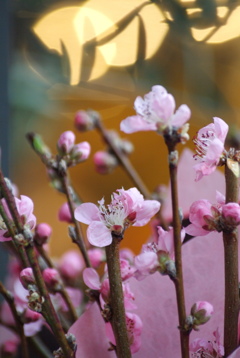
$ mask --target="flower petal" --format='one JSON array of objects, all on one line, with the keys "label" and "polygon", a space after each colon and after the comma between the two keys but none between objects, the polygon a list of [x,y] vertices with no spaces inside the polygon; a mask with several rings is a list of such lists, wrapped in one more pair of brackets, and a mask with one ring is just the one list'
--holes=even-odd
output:
[{"label": "flower petal", "polygon": [[141,208],[137,211],[136,220],[136,221],[133,226],[142,226],[146,225],[149,221],[159,210],[161,205],[158,201],[154,200],[145,200],[142,204]]},{"label": "flower petal", "polygon": [[92,268],[86,268],[83,272],[83,279],[85,284],[90,288],[94,290],[100,290],[101,284],[100,282],[98,273]]},{"label": "flower petal", "polygon": [[183,126],[189,119],[191,115],[191,112],[188,106],[184,104],[180,106],[172,117],[171,124],[173,126],[179,128]]},{"label": "flower petal", "polygon": [[153,131],[157,130],[156,125],[153,123],[149,123],[137,115],[138,116],[132,116],[128,117],[125,119],[120,123],[120,130],[126,133],[132,133],[140,131],[149,131],[153,130]]},{"label": "flower petal", "polygon": [[100,247],[104,247],[110,245],[112,241],[112,237],[111,232],[102,222],[98,221],[92,221],[87,230],[87,236],[90,243],[95,246]]},{"label": "flower petal", "polygon": [[97,206],[95,204],[91,203],[83,203],[75,209],[75,219],[83,223],[88,225],[93,221],[99,221],[99,210]]}]

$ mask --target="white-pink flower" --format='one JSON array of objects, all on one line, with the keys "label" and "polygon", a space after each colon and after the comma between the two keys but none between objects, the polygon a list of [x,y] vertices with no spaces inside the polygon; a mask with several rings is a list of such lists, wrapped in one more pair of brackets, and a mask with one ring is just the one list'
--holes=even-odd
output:
[{"label": "white-pink flower", "polygon": [[[28,227],[28,228],[32,229],[35,227],[36,223],[36,218],[33,214],[34,205],[32,200],[28,197],[21,194],[20,199],[16,197],[15,196],[15,201],[16,207],[18,212],[21,217],[22,223]],[[2,221],[1,216],[0,217],[1,226],[0,235],[0,242],[12,240],[9,236],[5,235],[7,233],[7,229]],[[10,220],[12,220],[12,217],[10,213],[6,202],[5,199],[2,199],[2,203],[7,215]]]},{"label": "white-pink flower", "polygon": [[105,207],[104,199],[99,201],[99,207],[92,203],[84,203],[77,207],[75,211],[75,219],[88,225],[87,235],[88,239],[91,244],[99,247],[103,247],[111,244],[112,240],[112,233],[121,236],[124,232],[126,228],[132,225],[135,226],[143,226],[148,223],[152,216],[158,212],[160,208],[160,202],[153,200],[145,200],[140,192],[135,187],[128,190],[121,189],[117,190],[117,193],[113,193],[111,203]]},{"label": "white-pink flower", "polygon": [[188,138],[187,132],[188,126],[184,129],[183,127],[190,117],[191,113],[189,108],[186,104],[181,105],[175,113],[175,101],[173,96],[167,92],[163,86],[157,85],[152,87],[152,91],[145,95],[144,98],[137,97],[134,103],[134,107],[137,114],[136,116],[127,117],[126,119],[121,122],[120,127],[123,132],[127,133],[131,133],[139,131],[147,131],[151,130],[156,131],[163,132],[167,127],[177,129],[182,128],[186,139]]},{"label": "white-pink flower", "polygon": [[213,332],[214,338],[214,340],[209,340],[198,338],[194,339],[194,340],[190,345],[190,352],[192,352],[191,358],[199,358],[203,357],[210,358],[220,358],[224,356],[224,348],[222,344],[220,342],[220,335],[218,327],[217,330]]},{"label": "white-pink flower", "polygon": [[193,167],[196,171],[196,181],[200,180],[203,176],[211,174],[215,170],[224,151],[224,144],[229,128],[227,124],[220,118],[214,116],[214,122],[202,128],[197,134],[197,136],[194,140],[196,147],[196,153],[194,157],[199,162]]},{"label": "white-pink flower", "polygon": [[[174,261],[175,257],[174,252],[174,246],[173,229],[171,226],[167,232],[159,226],[160,227],[157,227],[158,231],[157,242],[153,242],[146,245],[143,245],[141,254],[135,257],[135,261],[134,261],[136,269],[135,277],[139,280],[143,279],[150,274],[152,274],[158,270],[163,274],[166,274],[166,268],[165,266],[167,262]],[[185,231],[183,228],[181,231],[181,240],[182,242],[185,236]]]}]

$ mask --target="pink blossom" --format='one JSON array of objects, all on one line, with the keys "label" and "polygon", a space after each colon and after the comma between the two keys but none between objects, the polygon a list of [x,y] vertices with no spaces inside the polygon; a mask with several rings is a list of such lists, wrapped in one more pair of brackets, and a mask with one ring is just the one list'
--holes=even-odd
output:
[{"label": "pink blossom", "polygon": [[77,251],[71,250],[67,252],[66,252],[61,258],[59,262],[59,266],[58,266],[60,273],[64,278],[66,280],[74,280],[78,278],[82,271],[84,267],[84,262],[82,257]]},{"label": "pink blossom", "polygon": [[[224,353],[224,348],[220,342],[220,336],[218,328],[217,330],[213,332],[214,338],[214,340],[209,340],[198,338],[194,339],[194,340],[190,345],[190,350],[192,353],[192,358],[197,358],[206,357],[204,356],[211,358],[219,358],[223,357]],[[230,357],[234,358],[231,355]]]},{"label": "pink blossom", "polygon": [[124,281],[128,279],[133,276],[135,272],[135,268],[134,267],[130,265],[129,261],[128,261],[124,259],[120,258],[120,262],[121,276],[122,280]]},{"label": "pink blossom", "polygon": [[[130,349],[132,354],[138,352],[141,346],[141,335],[143,327],[142,321],[138,315],[128,312],[126,312],[126,320],[128,337],[130,345]],[[110,323],[106,323],[106,333],[109,340],[115,345],[116,345],[116,341],[113,332],[112,328]]]},{"label": "pink blossom", "polygon": [[97,151],[94,155],[93,159],[96,171],[100,174],[107,174],[111,172],[118,164],[118,162],[115,156],[105,151]]},{"label": "pink blossom", "polygon": [[57,146],[61,154],[66,154],[70,153],[73,148],[75,141],[75,134],[71,131],[64,131],[60,136],[58,141]]},{"label": "pink blossom", "polygon": [[76,220],[89,225],[87,232],[88,239],[91,244],[96,246],[103,247],[112,243],[112,233],[118,235],[122,235],[126,228],[132,225],[135,226],[142,226],[148,223],[152,216],[158,212],[160,207],[160,203],[154,200],[145,200],[138,190],[135,187],[128,190],[121,189],[117,190],[117,193],[113,193],[111,203],[105,207],[103,198],[99,203],[99,207],[91,203],[86,203],[79,205],[75,211],[75,216]]},{"label": "pink blossom", "polygon": [[[36,224],[36,218],[33,214],[34,205],[32,201],[29,197],[22,195],[21,194],[20,199],[16,197],[14,198],[15,200],[16,207],[18,212],[21,217],[22,223],[30,229],[34,228]],[[12,238],[8,237],[6,225],[2,222],[0,224],[1,231],[0,229],[0,242],[6,241],[10,241],[11,239]],[[7,215],[10,220],[12,220],[12,217],[10,213],[6,202],[5,199],[2,199],[2,203]]]},{"label": "pink blossom", "polygon": [[[108,278],[106,278],[101,282],[98,274],[95,269],[90,268],[86,268],[83,272],[83,279],[86,285],[93,290],[95,290],[99,291],[100,295],[100,299],[101,307],[104,308],[105,304],[109,304],[110,286]],[[131,310],[136,308],[136,306],[133,302],[135,298],[130,289],[129,285],[123,283],[122,285],[123,289],[124,303],[125,309],[127,309]]]},{"label": "pink blossom", "polygon": [[74,222],[72,220],[72,218],[71,213],[69,208],[69,204],[67,202],[63,204],[60,208],[58,213],[58,217],[59,221],[70,223]]},{"label": "pink blossom", "polygon": [[[175,108],[175,101],[172,95],[168,93],[164,87],[157,85],[152,87],[152,91],[145,95],[143,100],[141,97],[137,97],[134,103],[134,107],[137,114],[138,115],[129,117],[122,121],[120,125],[121,130],[126,133],[131,133],[139,131],[146,131],[150,130],[162,132],[167,128],[171,129],[172,128],[177,129],[182,128],[189,119],[191,114],[190,110],[187,105],[181,105],[178,110],[174,114]],[[187,130],[188,126],[182,131]],[[187,137],[186,132],[184,135]]]},{"label": "pink blossom", "polygon": [[[174,261],[174,248],[173,229],[171,226],[168,231],[166,231],[160,227],[157,227],[158,231],[157,242],[153,242],[142,246],[142,253],[135,258],[135,266],[137,270],[135,276],[139,281],[148,275],[152,274],[158,270],[163,274],[167,273],[168,269],[166,265],[170,263],[170,261]],[[181,240],[183,240],[185,236],[185,231],[183,228],[181,231]],[[172,266],[168,267],[171,271]],[[168,274],[170,274],[169,270]]]},{"label": "pink blossom", "polygon": [[[209,234],[210,231],[216,230],[216,227],[214,225],[215,221],[215,217],[218,220],[220,213],[208,200],[198,200],[193,203],[190,208],[189,219],[191,223],[190,225],[185,228],[186,233],[193,236],[203,236]],[[211,218],[212,222],[212,225],[208,225]],[[216,223],[217,226],[217,221]]]},{"label": "pink blossom", "polygon": [[220,118],[214,116],[214,122],[203,128],[198,132],[197,137],[194,141],[196,145],[196,150],[195,159],[199,161],[194,167],[196,174],[196,181],[200,180],[203,176],[211,174],[216,168],[224,151],[224,144],[228,131],[228,125]]}]

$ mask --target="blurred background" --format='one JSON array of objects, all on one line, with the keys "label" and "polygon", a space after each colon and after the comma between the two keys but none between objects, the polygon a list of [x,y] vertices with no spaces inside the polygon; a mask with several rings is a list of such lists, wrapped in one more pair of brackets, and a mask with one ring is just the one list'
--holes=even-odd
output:
[{"label": "blurred background", "polygon": [[[120,120],[134,114],[133,104],[136,96],[148,93],[153,85],[161,84],[175,97],[177,107],[185,102],[191,109],[190,136],[194,135],[200,127],[211,122],[213,116],[222,117],[236,134],[240,117],[240,1],[228,0],[120,0],[59,1],[55,0],[2,0],[1,5],[1,76],[1,129],[2,165],[5,172],[19,188],[20,193],[31,197],[35,205],[34,212],[39,222],[46,222],[53,226],[53,236],[50,243],[52,256],[58,256],[73,246],[67,234],[67,224],[57,222],[58,209],[65,201],[64,197],[57,193],[49,186],[44,166],[30,147],[25,137],[26,132],[38,132],[55,153],[56,143],[61,133],[66,130],[74,130],[77,136],[77,142],[88,140],[92,148],[91,159],[69,170],[74,187],[84,201],[96,202],[104,196],[107,203],[112,192],[121,187],[130,188],[133,184],[121,167],[117,167],[111,174],[103,175],[96,173],[92,158],[96,151],[105,149],[105,145],[96,131],[80,133],[73,126],[75,113],[81,109],[93,109],[100,112],[106,128],[119,130]],[[151,132],[140,132],[131,135],[119,134],[132,142],[135,148],[129,159],[150,191],[160,184],[168,182],[166,149],[161,136]],[[128,230],[123,246],[128,246],[137,252],[150,233],[150,228],[136,228]],[[193,144],[191,140],[186,145],[193,149]],[[179,144],[179,152],[184,147]]]}]

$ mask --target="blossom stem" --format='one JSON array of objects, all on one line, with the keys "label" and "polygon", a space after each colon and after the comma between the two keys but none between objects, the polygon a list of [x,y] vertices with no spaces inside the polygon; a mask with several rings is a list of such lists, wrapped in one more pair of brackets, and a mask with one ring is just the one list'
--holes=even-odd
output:
[{"label": "blossom stem", "polygon": [[8,232],[12,238],[12,242],[14,251],[18,256],[21,261],[22,266],[25,268],[29,266],[28,260],[26,254],[26,253],[22,245],[17,244],[15,238],[14,240],[15,233],[13,228],[1,202],[0,200],[0,215],[2,216],[3,220],[6,225]]},{"label": "blossom stem", "polygon": [[[75,228],[74,242],[77,244],[83,256],[86,266],[87,267],[91,267],[91,265],[87,252],[85,244],[83,238],[83,234],[80,226],[75,218],[74,211],[74,203],[72,199],[71,191],[69,186],[67,174],[66,174],[61,177],[62,184],[64,189],[64,191],[67,197],[69,208],[71,215],[72,220],[74,224]],[[73,235],[72,238],[73,240]]]},{"label": "blossom stem", "polygon": [[110,304],[112,312],[112,316],[111,323],[113,328],[114,334],[116,341],[116,352],[118,358],[131,358],[131,354],[128,336],[126,322],[124,303],[121,274],[120,265],[119,254],[119,250],[120,238],[113,235],[113,239],[112,243],[106,247],[106,252],[108,271],[110,286]]},{"label": "blossom stem", "polygon": [[135,184],[136,186],[143,195],[146,198],[151,199],[151,194],[146,186],[128,159],[117,147],[114,143],[107,131],[104,127],[100,118],[97,118],[96,123],[96,127],[100,133],[102,137],[106,143],[112,151],[130,178]]},{"label": "blossom stem", "polygon": [[[175,257],[176,273],[176,279],[174,279],[177,301],[178,313],[180,332],[181,350],[182,358],[189,358],[189,336],[190,332],[184,328],[186,319],[185,301],[184,292],[183,278],[182,259],[181,251],[182,247],[181,238],[181,222],[179,212],[178,197],[177,174],[177,159],[178,155],[177,151],[173,151],[168,146],[169,152],[169,166],[171,189],[172,208],[173,216],[173,222],[174,244]],[[174,158],[174,160],[171,159]]]},{"label": "blossom stem", "polygon": [[0,172],[0,186],[2,193],[6,200],[7,204],[15,225],[18,233],[24,236],[26,242],[28,242],[25,247],[26,252],[30,265],[32,268],[37,285],[41,296],[44,297],[43,312],[47,312],[46,313],[45,317],[53,332],[61,347],[66,358],[70,358],[73,357],[73,352],[69,346],[59,319],[53,306],[46,286],[42,276],[36,253],[33,246],[33,239],[29,237],[29,232],[27,237],[19,214],[17,210],[13,194],[11,192],[7,186],[3,175],[1,170]]},{"label": "blossom stem", "polygon": [[[224,339],[225,355],[228,356],[238,347],[238,318],[240,301],[239,300],[239,291],[238,284],[239,286],[238,271],[238,231],[236,227],[230,232],[223,232],[224,251],[225,269],[225,299],[224,322]],[[238,202],[239,188],[238,178],[226,164],[225,169],[226,191],[226,203],[231,202]]]},{"label": "blossom stem", "polygon": [[26,338],[24,334],[23,324],[20,317],[18,313],[15,305],[13,296],[4,286],[0,281],[0,292],[7,302],[9,306],[15,321],[15,323],[17,327],[17,333],[19,334],[21,341],[22,353],[24,358],[28,358],[29,356],[28,348],[27,346],[27,342]]},{"label": "blossom stem", "polygon": [[[63,284],[62,284],[60,289],[58,291],[62,297],[66,304],[69,310],[69,315],[70,313],[72,323],[76,321],[78,318],[76,311],[65,288]],[[38,252],[44,260],[48,266],[48,267],[56,269],[53,263],[47,253],[42,246],[35,243],[35,246]]]}]

